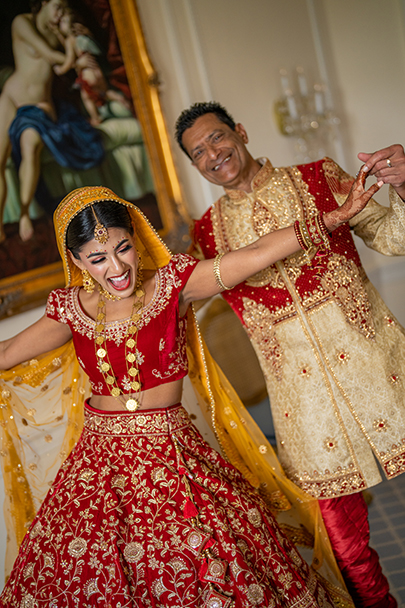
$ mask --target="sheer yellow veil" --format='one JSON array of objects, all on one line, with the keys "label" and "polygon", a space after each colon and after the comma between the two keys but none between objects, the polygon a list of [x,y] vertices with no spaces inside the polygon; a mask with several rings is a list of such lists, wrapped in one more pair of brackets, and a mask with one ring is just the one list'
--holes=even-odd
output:
[{"label": "sheer yellow veil", "polygon": [[[89,394],[88,379],[77,363],[73,347],[70,342],[62,348],[0,374],[1,405],[0,418],[2,437],[1,457],[6,490],[6,513],[9,536],[6,568],[10,568],[18,546],[24,535],[60,465],[78,439],[83,421],[83,401]],[[302,491],[286,477],[271,446],[255,423],[220,369],[210,355],[200,334],[192,306],[188,313],[187,347],[190,377],[202,412],[215,434],[224,456],[241,471],[270,507],[279,524],[293,541],[307,552],[306,558],[325,579],[337,606],[353,606],[334,558],[316,500]],[[88,187],[75,190],[63,199],[54,214],[55,231],[64,268],[67,287],[83,284],[81,274],[68,255],[66,245],[66,234],[71,220],[85,208],[99,201],[113,201],[126,206],[134,227],[137,249],[146,269],[155,269],[165,266],[171,258],[171,253],[150,223],[136,206],[120,198],[106,187]],[[48,442],[49,450],[41,459],[38,454],[44,451],[44,442]]]}]

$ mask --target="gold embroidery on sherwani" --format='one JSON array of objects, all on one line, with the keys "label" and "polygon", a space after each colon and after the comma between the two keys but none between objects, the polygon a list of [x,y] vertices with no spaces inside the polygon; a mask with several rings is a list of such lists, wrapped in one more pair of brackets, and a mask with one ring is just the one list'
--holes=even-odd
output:
[{"label": "gold embroidery on sherwani", "polygon": [[[260,188],[254,188],[251,193],[236,191],[229,191],[214,204],[211,209],[211,219],[216,250],[219,254],[235,250],[255,242],[258,238],[275,230],[292,225],[295,219],[302,219],[306,216],[311,217],[317,214],[314,196],[309,193],[307,184],[303,181],[300,171],[296,168],[278,168],[270,170],[271,165],[267,162],[258,173],[263,173],[263,179],[257,179],[253,185],[260,184]],[[264,286],[269,284],[274,288],[284,288],[284,284],[275,266],[271,266],[248,279],[247,284],[255,287]],[[301,275],[301,266],[308,261],[303,252],[297,252],[286,261],[295,280]]]},{"label": "gold embroidery on sherwani", "polygon": [[353,261],[349,260],[342,256],[335,253],[328,257],[327,270],[324,274],[321,280],[322,286],[331,293],[344,313],[348,322],[359,331],[367,338],[375,338],[375,330],[369,301],[357,268]]},{"label": "gold embroidery on sherwani", "polygon": [[[283,362],[283,352],[281,346],[277,340],[274,330],[274,325],[271,312],[267,307],[248,298],[243,298],[244,307],[243,318],[249,336],[253,344],[256,345],[261,354],[271,365],[271,370],[277,379],[281,380],[282,376]],[[266,371],[269,369],[266,365]]]},{"label": "gold embroidery on sherwani", "polygon": [[[292,296],[298,312],[301,312],[298,316],[303,331],[317,361],[320,370],[322,374],[324,383],[331,402],[342,433],[344,437],[350,454],[353,471],[356,474],[359,468],[353,446],[346,429],[339,407],[335,398],[332,386],[327,372],[331,373],[330,365],[326,366],[324,362],[328,363],[328,358],[322,350],[322,343],[309,316],[302,310],[298,294],[292,282],[287,278],[286,282],[289,286],[289,291]],[[279,268],[282,268],[283,262],[277,262]],[[361,473],[358,473],[361,479]]]},{"label": "gold embroidery on sherwani", "polygon": [[[392,459],[399,461],[403,467],[405,464],[405,438],[402,439],[402,446],[392,445],[391,452],[387,455],[379,449],[366,427],[348,396],[331,365],[326,352],[316,331],[311,319],[308,319],[310,325],[313,333],[316,339],[323,358],[333,379],[349,409],[353,417],[367,441],[373,450],[375,455],[384,467],[388,477],[392,474],[399,472],[397,466],[391,462]],[[393,459],[393,456],[396,452],[399,455]],[[347,435],[346,428],[343,433]],[[374,424],[373,427],[376,432]]]},{"label": "gold embroidery on sherwani", "polygon": [[[242,318],[250,335],[249,324],[256,332],[251,339],[263,370],[271,400],[278,441],[280,459],[290,479],[315,497],[325,498],[357,492],[381,481],[376,459],[389,479],[405,471],[405,433],[399,432],[405,425],[402,390],[405,377],[405,333],[370,284],[362,268],[345,258],[343,251],[323,261],[326,277],[324,281],[319,276],[308,286],[298,289],[297,280],[306,278],[306,261],[302,254],[294,255],[247,280],[247,286],[284,290],[281,302],[275,306],[268,304],[268,293],[263,303],[240,297]],[[264,172],[266,179],[254,184],[252,193],[235,192],[222,198],[212,212],[213,234],[218,252],[225,252],[251,242],[270,230],[291,225],[296,218],[311,217],[317,212],[314,200],[297,167]],[[353,224],[356,232],[373,248],[388,254],[405,250],[405,240],[399,229],[405,225],[405,204],[391,193],[391,211],[372,201]],[[353,179],[327,158],[322,164],[326,179],[338,204],[343,204]],[[376,421],[388,421],[383,432]],[[258,329],[254,327],[255,314],[260,320]],[[335,336],[331,344],[331,326]],[[357,381],[361,372],[362,382]]]}]

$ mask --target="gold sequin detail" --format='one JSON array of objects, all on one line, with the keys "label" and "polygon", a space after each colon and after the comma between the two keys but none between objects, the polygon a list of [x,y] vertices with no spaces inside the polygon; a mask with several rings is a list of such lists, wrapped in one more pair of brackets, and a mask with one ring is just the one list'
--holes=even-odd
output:
[{"label": "gold sequin detail", "polygon": [[373,421],[373,428],[378,432],[386,432],[390,425],[386,422],[388,421],[382,418],[380,418]]},{"label": "gold sequin detail", "polygon": [[324,442],[324,446],[326,450],[330,452],[331,451],[337,448],[338,444],[337,440],[335,438],[327,437]]}]

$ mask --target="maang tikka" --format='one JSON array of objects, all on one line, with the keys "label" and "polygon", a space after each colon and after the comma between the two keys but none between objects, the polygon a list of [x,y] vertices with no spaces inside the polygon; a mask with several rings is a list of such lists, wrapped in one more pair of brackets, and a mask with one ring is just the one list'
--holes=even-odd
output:
[{"label": "maang tikka", "polygon": [[96,221],[96,224],[94,230],[94,239],[101,244],[105,244],[108,240],[109,238],[107,229],[99,220],[97,216],[93,206],[91,206],[92,211]]}]

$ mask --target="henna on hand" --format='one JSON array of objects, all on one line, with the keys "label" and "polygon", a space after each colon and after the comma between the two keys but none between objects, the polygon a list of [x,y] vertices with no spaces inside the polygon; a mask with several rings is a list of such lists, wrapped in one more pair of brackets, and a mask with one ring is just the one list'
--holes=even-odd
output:
[{"label": "henna on hand", "polygon": [[330,232],[351,219],[366,207],[368,202],[381,187],[385,183],[381,180],[371,186],[369,189],[365,190],[365,184],[369,167],[363,165],[354,181],[344,204],[340,207],[323,215],[323,219],[328,230]]}]

